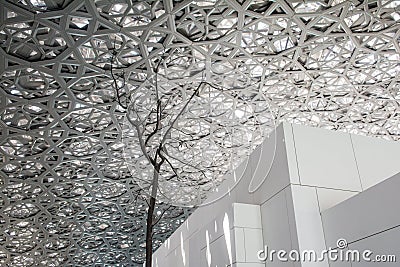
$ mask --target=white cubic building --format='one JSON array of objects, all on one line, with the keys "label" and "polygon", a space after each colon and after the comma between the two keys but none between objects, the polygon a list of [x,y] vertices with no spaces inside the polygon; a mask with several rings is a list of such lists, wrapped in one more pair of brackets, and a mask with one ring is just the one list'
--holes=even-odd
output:
[{"label": "white cubic building", "polygon": [[[400,260],[400,214],[396,212],[400,197],[398,190],[400,183],[400,143],[380,139],[321,129],[283,123],[252,154],[248,160],[227,176],[217,193],[209,197],[204,206],[199,207],[157,251],[154,256],[154,266],[159,267],[223,267],[227,266],[244,267],[285,266],[353,266],[398,266],[394,259]],[[357,256],[354,251],[360,252],[360,259],[344,256],[349,255]],[[329,250],[338,252],[328,256]],[[385,262],[377,262],[380,255]],[[315,260],[312,253],[306,254],[307,250],[316,254]]]}]

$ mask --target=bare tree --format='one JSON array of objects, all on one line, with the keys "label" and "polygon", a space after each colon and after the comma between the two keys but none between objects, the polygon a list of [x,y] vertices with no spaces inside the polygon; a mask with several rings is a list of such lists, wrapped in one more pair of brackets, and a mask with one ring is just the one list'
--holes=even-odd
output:
[{"label": "bare tree", "polygon": [[[152,266],[153,244],[153,237],[154,227],[162,218],[167,209],[159,214],[155,214],[157,203],[163,202],[168,203],[172,206],[195,206],[200,204],[203,199],[221,183],[223,174],[234,168],[244,151],[243,147],[250,148],[252,139],[261,125],[254,114],[254,110],[233,91],[218,87],[205,81],[201,72],[197,72],[198,78],[197,84],[188,84],[184,82],[175,82],[168,78],[165,68],[181,59],[180,55],[175,56],[161,57],[154,70],[154,80],[135,90],[128,96],[124,96],[127,101],[123,103],[121,89],[127,83],[123,73],[116,75],[111,70],[119,104],[126,109],[126,122],[124,129],[125,157],[135,180],[147,195],[146,199],[148,206],[146,222],[146,267]],[[163,63],[164,69],[159,71]]]}]

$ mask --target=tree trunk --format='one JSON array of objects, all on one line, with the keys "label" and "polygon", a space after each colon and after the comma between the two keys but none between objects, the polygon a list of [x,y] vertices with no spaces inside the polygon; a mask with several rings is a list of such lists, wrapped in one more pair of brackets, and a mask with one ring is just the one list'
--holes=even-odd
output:
[{"label": "tree trunk", "polygon": [[156,204],[156,199],[158,187],[159,174],[160,166],[155,166],[154,169],[153,177],[151,194],[149,204],[147,215],[146,226],[146,267],[152,267],[153,244],[153,236],[154,212]]},{"label": "tree trunk", "polygon": [[152,244],[153,244],[152,238],[153,232],[153,224],[154,212],[156,201],[156,199],[152,196],[151,195],[150,200],[149,207],[147,215],[147,220],[146,225],[147,223],[146,234],[146,267],[152,267],[152,260],[153,248]]}]

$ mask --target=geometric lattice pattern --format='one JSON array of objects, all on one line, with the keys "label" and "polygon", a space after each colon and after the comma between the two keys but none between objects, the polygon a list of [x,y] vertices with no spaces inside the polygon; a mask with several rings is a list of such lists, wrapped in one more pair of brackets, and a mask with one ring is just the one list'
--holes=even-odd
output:
[{"label": "geometric lattice pattern", "polygon": [[[277,122],[282,120],[396,140],[400,138],[400,2],[387,0],[365,1],[320,0],[310,1],[211,0],[201,1],[57,0],[2,0],[0,4],[0,154],[0,266],[137,266],[143,260],[145,203],[138,193],[140,188],[133,182],[122,156],[121,128],[128,96],[135,90],[156,84],[155,65],[161,65],[160,83],[175,85],[201,78],[208,82],[234,91],[252,105],[262,106],[268,103]],[[157,214],[169,208],[155,230],[155,248],[172,233],[189,214],[191,210],[160,205]],[[173,61],[161,61],[167,56]]]}]

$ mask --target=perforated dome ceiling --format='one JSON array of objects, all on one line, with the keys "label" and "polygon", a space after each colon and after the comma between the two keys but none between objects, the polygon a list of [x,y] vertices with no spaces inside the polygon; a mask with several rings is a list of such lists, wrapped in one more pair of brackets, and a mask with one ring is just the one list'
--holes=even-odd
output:
[{"label": "perforated dome ceiling", "polygon": [[[143,260],[145,202],[137,194],[139,189],[130,176],[122,156],[121,129],[124,113],[125,96],[140,87],[149,88],[155,84],[154,66],[167,56],[176,60],[161,63],[164,71],[163,82],[175,86],[202,77],[210,83],[236,91],[251,104],[268,103],[277,122],[286,121],[398,140],[400,135],[400,44],[400,1],[258,1],[210,1],[48,0],[2,0],[0,4],[0,77],[1,124],[0,147],[2,158],[0,169],[0,266],[135,266]],[[190,213],[190,209],[170,208],[155,229],[155,248],[172,233]],[[117,101],[112,69],[119,85],[125,76],[126,84],[121,90],[121,102]],[[169,207],[162,204],[158,212]]]}]

